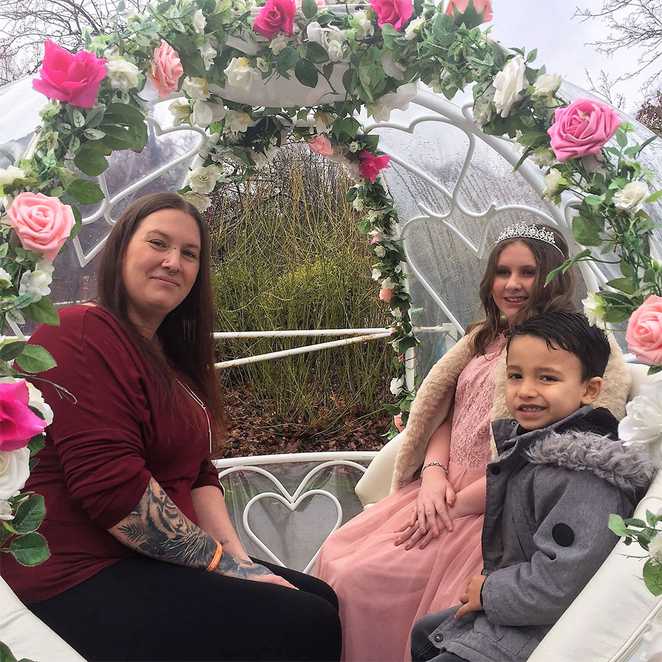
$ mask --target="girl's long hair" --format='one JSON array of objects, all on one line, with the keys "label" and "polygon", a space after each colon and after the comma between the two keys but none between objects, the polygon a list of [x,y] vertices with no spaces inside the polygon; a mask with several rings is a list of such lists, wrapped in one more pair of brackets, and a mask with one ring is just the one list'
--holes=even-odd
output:
[{"label": "girl's long hair", "polygon": [[[98,270],[98,304],[118,318],[147,361],[154,367],[160,392],[166,397],[172,394],[175,376],[173,370],[183,375],[210,409],[218,444],[224,439],[227,429],[219,383],[214,366],[214,349],[213,332],[214,310],[210,276],[210,243],[208,229],[196,208],[178,195],[166,191],[143,196],[132,203],[121,215],[107,238]],[[130,320],[128,314],[128,296],[121,273],[128,245],[143,219],[151,214],[164,209],[180,210],[194,218],[200,232],[201,244],[197,277],[187,297],[164,318],[156,333],[160,347],[142,336]]]},{"label": "girl's long hair", "polygon": [[526,305],[518,317],[518,322],[551,310],[574,311],[575,307],[573,300],[575,287],[575,277],[572,269],[556,276],[549,284],[545,285],[547,274],[565,261],[569,255],[567,242],[557,228],[544,224],[535,224],[538,228],[550,232],[554,235],[556,246],[560,250],[543,241],[525,237],[506,240],[498,243],[489,255],[488,262],[479,289],[479,294],[486,316],[474,338],[474,350],[476,354],[484,354],[488,346],[502,333],[507,329],[508,324],[493,300],[492,290],[499,258],[504,249],[513,243],[522,242],[532,251],[536,262],[536,277],[533,288]]}]

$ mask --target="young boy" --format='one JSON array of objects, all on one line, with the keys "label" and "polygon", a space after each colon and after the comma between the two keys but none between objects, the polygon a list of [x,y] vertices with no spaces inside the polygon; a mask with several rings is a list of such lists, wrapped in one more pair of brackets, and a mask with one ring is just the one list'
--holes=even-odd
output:
[{"label": "young boy", "polygon": [[590,405],[598,396],[610,351],[605,333],[589,324],[582,314],[557,312],[530,319],[513,329],[507,348],[507,403],[515,421],[498,420],[493,427],[499,458],[487,466],[486,510],[482,537],[484,574],[468,579],[461,606],[427,616],[417,622],[412,633],[412,657],[415,662],[430,660],[437,662],[524,662],[607,557],[617,540],[607,527],[610,512],[628,517],[650,482],[653,470],[647,459],[632,448],[625,449],[617,438],[617,421],[607,409],[593,409]]}]

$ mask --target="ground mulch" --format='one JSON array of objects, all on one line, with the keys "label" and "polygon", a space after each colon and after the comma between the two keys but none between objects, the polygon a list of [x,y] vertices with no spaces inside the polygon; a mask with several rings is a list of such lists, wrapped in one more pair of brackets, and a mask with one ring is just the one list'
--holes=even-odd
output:
[{"label": "ground mulch", "polygon": [[379,450],[387,441],[384,435],[390,424],[390,416],[384,412],[370,416],[363,415],[359,412],[352,412],[340,422],[327,429],[316,429],[308,423],[293,421],[285,422],[279,421],[260,404],[256,402],[249,387],[226,389],[224,394],[226,411],[233,426],[223,452],[216,454],[217,457],[236,457],[284,453],[371,450]]}]

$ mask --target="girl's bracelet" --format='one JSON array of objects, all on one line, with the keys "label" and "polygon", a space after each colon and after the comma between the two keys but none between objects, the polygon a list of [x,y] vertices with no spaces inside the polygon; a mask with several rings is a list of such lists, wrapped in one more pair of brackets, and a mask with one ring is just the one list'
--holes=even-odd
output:
[{"label": "girl's bracelet", "polygon": [[444,473],[447,478],[448,474],[448,468],[441,463],[441,462],[434,460],[424,464],[421,469],[421,474],[422,474],[424,470],[430,467],[435,466],[439,467]]}]

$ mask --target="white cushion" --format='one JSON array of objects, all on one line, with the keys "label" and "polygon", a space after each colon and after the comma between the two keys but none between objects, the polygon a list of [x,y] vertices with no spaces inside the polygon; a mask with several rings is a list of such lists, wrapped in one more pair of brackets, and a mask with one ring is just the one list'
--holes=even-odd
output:
[{"label": "white cushion", "polygon": [[34,615],[24,606],[5,582],[0,577],[0,640],[9,647],[16,659],[26,658],[39,662],[86,662],[80,655]]},{"label": "white cushion", "polygon": [[394,471],[395,459],[404,434],[399,433],[383,446],[370,463],[366,471],[355,486],[355,492],[364,507],[371,505],[388,496]]}]

